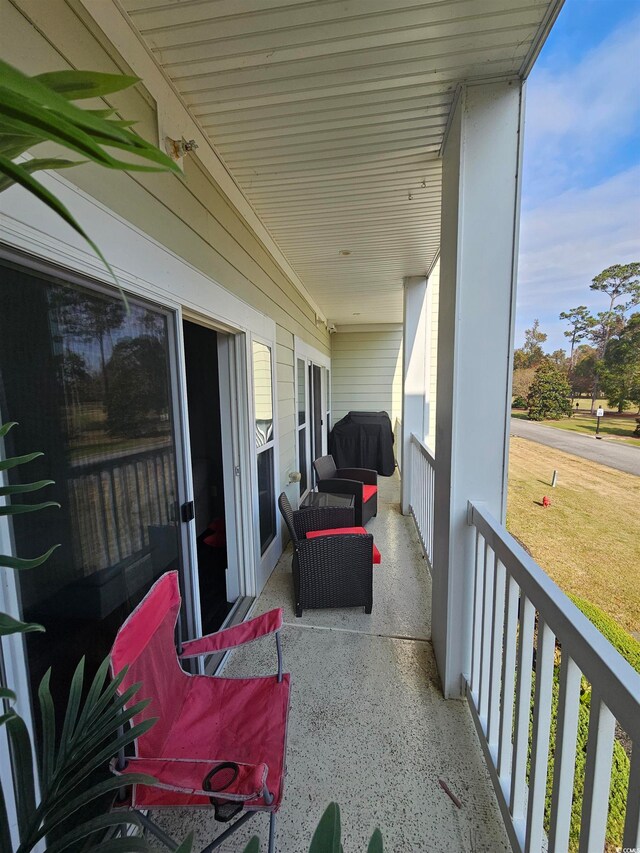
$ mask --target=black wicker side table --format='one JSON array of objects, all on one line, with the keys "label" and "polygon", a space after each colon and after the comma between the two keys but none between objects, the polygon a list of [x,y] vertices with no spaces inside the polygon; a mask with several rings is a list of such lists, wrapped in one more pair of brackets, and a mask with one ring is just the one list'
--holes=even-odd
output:
[{"label": "black wicker side table", "polygon": [[301,504],[299,509],[293,512],[294,526],[298,537],[305,538],[306,533],[313,530],[343,528],[353,527],[355,523],[355,516],[354,499],[352,495],[340,495],[328,493],[310,492]]},{"label": "black wicker side table", "polygon": [[317,507],[345,507],[349,508],[354,506],[354,495],[335,494],[327,492],[309,492],[300,506],[300,510]]}]

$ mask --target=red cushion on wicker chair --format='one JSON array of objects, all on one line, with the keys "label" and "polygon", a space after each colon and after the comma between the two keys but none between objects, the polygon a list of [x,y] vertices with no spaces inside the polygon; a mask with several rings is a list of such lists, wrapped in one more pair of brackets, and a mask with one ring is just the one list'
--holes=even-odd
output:
[{"label": "red cushion on wicker chair", "polygon": [[376,485],[363,485],[363,502],[367,503],[366,502],[376,494],[378,490]]},{"label": "red cushion on wicker chair", "polygon": [[[328,535],[355,534],[367,534],[365,527],[352,527],[350,528],[338,528],[307,532],[306,538],[315,538]],[[374,542],[373,547],[373,557],[372,562],[375,564],[381,564],[381,555]]]}]

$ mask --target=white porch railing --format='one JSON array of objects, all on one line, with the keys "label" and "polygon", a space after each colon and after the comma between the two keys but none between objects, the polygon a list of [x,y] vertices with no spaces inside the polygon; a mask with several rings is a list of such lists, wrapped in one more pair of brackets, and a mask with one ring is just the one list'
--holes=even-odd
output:
[{"label": "white porch railing", "polygon": [[412,433],[410,444],[410,457],[408,461],[410,468],[410,509],[416,524],[422,546],[430,567],[433,565],[434,507],[435,493],[435,461],[434,457],[427,447],[416,435]]},{"label": "white porch railing", "polygon": [[[469,504],[469,520],[476,534],[471,671],[466,684],[467,695],[513,849],[525,851],[563,851],[568,850],[582,676],[589,683],[591,692],[581,817],[579,851],[585,853],[604,850],[616,720],[632,742],[632,750],[623,845],[623,849],[640,848],[640,676],[482,505]],[[545,799],[550,748],[554,764],[548,831],[545,831]],[[558,702],[556,734],[551,731],[552,703]],[[558,687],[554,687],[554,669],[560,654]]]},{"label": "white porch railing", "polygon": [[394,446],[394,452],[396,464],[398,468],[398,472],[401,473],[402,469],[402,421],[396,417],[393,430]]}]

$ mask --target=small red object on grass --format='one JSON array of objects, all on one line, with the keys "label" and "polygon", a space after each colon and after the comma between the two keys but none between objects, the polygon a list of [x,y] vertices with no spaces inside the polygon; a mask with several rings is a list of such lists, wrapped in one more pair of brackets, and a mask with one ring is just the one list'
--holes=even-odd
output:
[{"label": "small red object on grass", "polygon": [[544,496],[542,500],[542,505],[543,507],[547,507],[551,505],[550,497]]}]

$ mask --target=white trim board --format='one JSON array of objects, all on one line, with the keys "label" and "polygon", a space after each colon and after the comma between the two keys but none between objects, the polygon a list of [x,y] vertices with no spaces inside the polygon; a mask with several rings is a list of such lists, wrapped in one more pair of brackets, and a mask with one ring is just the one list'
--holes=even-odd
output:
[{"label": "white trim board", "polygon": [[294,336],[294,356],[298,358],[303,358],[311,361],[320,366],[330,369],[331,365],[331,360],[330,356],[323,353],[297,336]]}]

